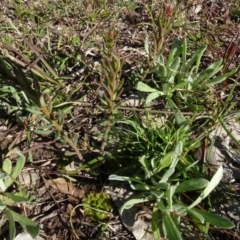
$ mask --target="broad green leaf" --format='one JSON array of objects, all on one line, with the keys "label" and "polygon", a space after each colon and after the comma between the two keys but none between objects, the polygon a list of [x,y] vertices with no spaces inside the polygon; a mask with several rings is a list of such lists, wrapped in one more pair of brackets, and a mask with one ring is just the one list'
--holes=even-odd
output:
[{"label": "broad green leaf", "polygon": [[193,210],[197,213],[201,215],[205,220],[207,222],[217,227],[223,228],[230,229],[236,226],[232,223],[232,222],[225,218],[219,216],[210,212],[209,212],[194,208]]},{"label": "broad green leaf", "polygon": [[3,162],[3,166],[2,167],[3,171],[7,173],[9,175],[11,175],[12,169],[12,163],[9,159],[5,159]]},{"label": "broad green leaf", "polygon": [[192,191],[199,190],[204,188],[208,185],[209,181],[205,179],[201,178],[194,178],[196,179],[192,178],[194,179],[190,179],[180,183],[177,188],[175,192],[178,193],[176,192]]},{"label": "broad green leaf", "polygon": [[190,217],[194,220],[201,223],[202,224],[203,224],[205,219],[204,218],[202,215],[195,211],[195,209],[187,209],[187,212]]},{"label": "broad green leaf", "polygon": [[178,73],[177,70],[179,69],[180,63],[180,58],[178,57],[176,58],[175,58],[169,67],[168,71],[168,75],[167,76],[168,82],[170,82],[169,79],[174,76]]},{"label": "broad green leaf", "polygon": [[159,229],[159,210],[157,206],[155,205],[157,204],[155,204],[153,209],[151,222],[153,235],[154,239],[154,240],[158,240],[162,238],[161,237]]},{"label": "broad green leaf", "polygon": [[11,210],[9,210],[15,221],[18,221],[21,226],[30,234],[32,238],[36,238],[38,236],[39,232],[39,228],[37,224],[28,218],[15,212]]},{"label": "broad green leaf", "polygon": [[159,170],[157,171],[160,171],[165,168],[169,166],[171,164],[173,157],[173,156],[175,153],[176,152],[172,151],[168,153],[162,158],[161,162],[160,160]]},{"label": "broad green leaf", "polygon": [[166,190],[168,187],[169,183],[163,182],[158,182],[160,183],[156,182],[152,177],[151,179],[151,183],[152,181],[153,186],[159,190]]},{"label": "broad green leaf", "polygon": [[174,222],[171,217],[169,212],[167,211],[165,211],[162,213],[163,217],[163,223],[166,230],[167,235],[167,239],[172,240],[182,240],[181,234],[180,233]]},{"label": "broad green leaf", "polygon": [[151,201],[154,199],[153,196],[145,196],[144,193],[142,193],[140,194],[132,197],[123,204],[119,211],[121,215],[123,213],[124,209],[128,209],[132,208],[135,204]]},{"label": "broad green leaf", "polygon": [[167,68],[167,67],[163,65],[159,65],[157,73],[161,78],[165,80],[165,79],[167,75],[167,71],[168,73]]},{"label": "broad green leaf", "polygon": [[198,204],[212,192],[212,190],[214,190],[221,180],[223,176],[223,168],[224,167],[220,166],[217,171],[214,175],[211,180],[201,194],[188,208],[189,209],[190,209],[197,205]]},{"label": "broad green leaf", "polygon": [[10,210],[6,208],[4,211],[4,212],[6,215],[8,220],[9,228],[9,239],[12,240],[15,238],[16,232],[15,224],[13,216]]},{"label": "broad green leaf", "polygon": [[22,170],[25,164],[25,160],[26,160],[24,155],[20,154],[19,155],[19,156],[17,160],[16,165],[11,176],[13,179],[14,180],[18,177]]},{"label": "broad green leaf", "polygon": [[173,208],[174,212],[178,215],[184,216],[187,215],[187,209],[185,205],[179,204],[173,204]]},{"label": "broad green leaf", "polygon": [[231,76],[237,71],[237,68],[233,69],[233,70],[229,72],[216,77],[213,79],[207,82],[208,85],[211,86],[212,86],[216,84],[220,83],[224,81]]},{"label": "broad green leaf", "polygon": [[35,133],[42,135],[48,135],[52,133],[53,132],[55,131],[53,130],[34,130]]},{"label": "broad green leaf", "polygon": [[[4,180],[2,179],[0,179],[0,192],[5,192],[6,188],[7,188]],[[5,178],[9,178],[9,176],[8,176]]]},{"label": "broad green leaf", "polygon": [[182,82],[178,84],[177,84],[173,87],[171,88],[171,92],[175,91],[176,90],[180,90],[185,88],[183,87],[185,87],[187,83],[186,82]]},{"label": "broad green leaf", "polygon": [[142,92],[156,92],[159,90],[150,87],[146,84],[142,82],[138,82],[136,86],[136,89]]},{"label": "broad green leaf", "polygon": [[173,60],[178,49],[179,48],[181,48],[181,46],[179,46],[179,40],[177,39],[175,39],[172,45],[171,46],[171,47],[168,57],[167,65],[170,66],[170,64],[175,60]]},{"label": "broad green leaf", "polygon": [[9,159],[5,159],[3,163],[3,168],[2,166],[3,171],[4,171],[10,176],[8,176],[3,180],[5,185],[5,190],[3,191],[7,191],[6,190],[13,182],[11,175],[10,177],[12,170],[12,163]]},{"label": "broad green leaf", "polygon": [[146,99],[146,103],[147,105],[152,102],[152,101],[160,96],[166,95],[163,93],[165,92],[160,91],[156,91],[154,92],[153,92],[148,95]]},{"label": "broad green leaf", "polygon": [[4,172],[0,172],[0,180],[6,178],[8,175]]}]

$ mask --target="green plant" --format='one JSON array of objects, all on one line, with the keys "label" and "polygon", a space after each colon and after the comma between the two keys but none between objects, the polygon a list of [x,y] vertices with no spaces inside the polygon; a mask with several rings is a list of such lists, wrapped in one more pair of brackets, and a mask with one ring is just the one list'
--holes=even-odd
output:
[{"label": "green plant", "polygon": [[[184,38],[181,44],[177,38],[172,45],[167,60],[165,60],[163,54],[158,55],[158,60],[155,61],[154,66],[151,70],[152,74],[152,86],[143,82],[138,82],[136,88],[140,91],[149,93],[146,99],[147,105],[157,98],[163,95],[166,100],[167,107],[174,111],[179,111],[179,109],[183,110],[186,106],[194,112],[200,112],[204,109],[206,102],[205,98],[202,96],[208,96],[211,92],[210,86],[211,87],[224,81],[235,73],[237,69],[231,71],[223,74],[217,75],[223,67],[222,59],[217,60],[206,68],[205,70],[199,71],[203,54],[206,49],[206,46],[200,46],[191,56],[188,60],[187,47],[187,40]],[[179,125],[186,121],[185,120],[184,116],[180,113],[175,115]],[[149,48],[148,42],[145,42],[145,47],[147,53]],[[199,98],[196,98],[196,94],[198,94]]]},{"label": "green plant", "polygon": [[122,91],[123,81],[121,78],[123,62],[124,62],[118,55],[115,47],[118,36],[117,31],[113,30],[108,31],[110,32],[105,33],[105,45],[103,50],[102,71],[102,83],[105,91],[102,98],[100,99],[104,106],[98,108],[107,116],[102,123],[105,128],[104,133],[102,139],[101,149],[100,150],[103,155],[104,153],[105,147],[110,140],[109,135],[111,129],[116,122],[120,119],[119,116],[118,109],[121,103],[119,100],[119,97]]},{"label": "green plant", "polygon": [[107,219],[112,209],[111,201],[109,195],[106,194],[101,192],[99,193],[91,192],[93,193],[89,193],[86,197],[83,198],[83,204],[84,210],[87,215],[91,217],[91,219],[99,222]]},{"label": "green plant", "polygon": [[[121,213],[124,209],[130,209],[133,205],[145,202],[154,202],[152,221],[152,230],[155,240],[159,239],[164,236],[171,240],[182,239],[180,228],[182,218],[189,219],[188,225],[194,224],[203,232],[208,233],[209,224],[219,227],[230,228],[235,227],[231,222],[212,213],[195,207],[214,190],[221,180],[224,169],[220,166],[216,173],[210,181],[202,177],[194,177],[191,173],[196,166],[197,162],[190,163],[187,159],[186,152],[186,145],[188,145],[188,134],[183,126],[177,135],[179,139],[169,137],[173,141],[170,146],[166,144],[165,152],[158,152],[154,155],[149,148],[145,153],[139,157],[138,162],[140,166],[136,167],[137,170],[135,174],[130,176],[110,175],[109,179],[116,181],[127,181],[132,189],[136,191],[135,195],[126,200],[120,210]],[[197,198],[191,204],[187,203],[185,197],[188,192],[192,193],[191,198]],[[159,142],[159,144],[164,144],[164,142]]]},{"label": "green plant", "polygon": [[38,236],[39,230],[38,225],[28,218],[19,214],[11,209],[10,207],[17,203],[22,203],[28,201],[26,191],[22,190],[18,192],[12,193],[7,191],[12,184],[16,183],[16,179],[21,172],[25,164],[25,158],[20,152],[18,158],[17,158],[15,167],[13,169],[12,162],[8,159],[3,160],[2,170],[0,173],[0,212],[6,215],[9,225],[9,239],[12,240],[15,238],[16,232],[15,221],[19,222],[19,224],[34,238]]},{"label": "green plant", "polygon": [[[69,104],[58,105],[54,106],[54,100],[52,100],[49,94],[45,93],[39,84],[39,76],[43,77],[42,73],[37,70],[37,67],[32,68],[33,73],[28,76],[28,75],[24,73],[20,66],[19,66],[10,60],[0,56],[1,67],[1,71],[0,76],[2,79],[2,81],[11,81],[15,84],[13,91],[12,88],[10,90],[14,92],[15,100],[22,106],[17,110],[27,111],[32,114],[37,118],[41,119],[45,122],[45,126],[39,126],[35,131],[36,133],[41,134],[48,134],[55,133],[55,139],[62,139],[75,151],[68,154],[72,155],[76,154],[78,156],[79,160],[83,160],[83,157],[76,145],[78,139],[72,140],[68,135],[63,129],[64,119],[65,114],[69,113],[70,109]],[[49,77],[46,78],[52,83],[58,83]],[[47,68],[49,68],[54,74],[54,70],[46,63]],[[0,91],[4,93],[3,88]]]}]

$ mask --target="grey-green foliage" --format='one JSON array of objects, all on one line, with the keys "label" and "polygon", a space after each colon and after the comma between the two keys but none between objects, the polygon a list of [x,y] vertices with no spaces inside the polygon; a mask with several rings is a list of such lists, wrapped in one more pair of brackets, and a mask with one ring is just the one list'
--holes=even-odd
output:
[{"label": "grey-green foliage", "polygon": [[[201,224],[203,226],[201,230],[207,231],[209,224],[224,228],[231,228],[235,226],[229,221],[212,213],[200,210],[194,207],[198,204],[212,192],[221,180],[223,173],[223,168],[220,166],[210,182],[203,178],[194,178],[185,180],[184,178],[179,178],[183,173],[189,171],[197,162],[192,163],[180,171],[177,166],[183,153],[183,141],[178,141],[174,150],[169,152],[163,157],[156,161],[149,159],[144,155],[140,157],[139,161],[146,175],[136,175],[132,177],[126,176],[111,175],[108,179],[116,181],[127,181],[132,189],[136,191],[136,195],[133,196],[124,203],[120,210],[120,213],[136,204],[150,201],[155,203],[153,209],[152,228],[153,234],[156,240],[162,235],[166,237],[170,240],[183,239],[179,230],[181,219],[187,215],[191,220],[189,223]],[[181,193],[190,192],[194,191],[200,196],[189,206],[182,202],[180,195]],[[158,223],[162,220],[162,226]]]},{"label": "grey-green foliage", "polygon": [[[134,162],[137,167],[136,173],[130,175],[127,171],[125,175],[112,174],[109,178],[112,181],[127,181],[136,194],[127,200],[120,209],[120,213],[125,209],[130,209],[133,205],[145,202],[154,202],[152,221],[152,229],[155,239],[159,239],[159,236],[166,237],[171,240],[182,239],[180,228],[181,218],[190,219],[189,224],[194,224],[206,233],[210,224],[218,227],[227,228],[231,228],[235,226],[229,221],[210,212],[199,210],[196,206],[214,190],[221,180],[223,173],[223,169],[221,166],[209,182],[203,175],[197,175],[195,171],[197,167],[197,162],[187,160],[186,152],[189,147],[189,138],[190,130],[183,126],[173,131],[169,130],[167,123],[158,128],[154,129],[154,135],[149,129],[149,125],[145,130],[139,126],[135,126],[137,137],[138,141],[132,140],[136,144],[133,144],[132,150],[138,158],[138,163]],[[190,204],[186,204],[182,193],[186,194],[191,191],[197,198]],[[144,139],[154,142],[148,144]],[[162,221],[162,226],[158,223]]]},{"label": "grey-green foliage", "polygon": [[[219,59],[212,63],[205,70],[200,70],[200,65],[202,62],[202,57],[206,49],[206,46],[201,46],[192,54],[187,54],[187,41],[185,38],[181,43],[178,39],[173,42],[167,59],[161,54],[159,55],[152,68],[151,73],[153,74],[152,81],[153,87],[142,81],[137,83],[136,89],[140,91],[149,93],[146,99],[146,103],[148,104],[160,96],[164,97],[166,100],[167,107],[174,111],[180,111],[181,106],[188,106],[192,111],[197,111],[203,109],[197,104],[193,104],[193,95],[197,93],[201,94],[199,100],[205,98],[203,97],[210,93],[210,87],[222,82],[234,74],[238,69],[234,69],[229,72],[223,74],[219,73],[223,66],[223,60]],[[179,113],[175,115],[178,123],[181,124],[185,122],[185,117]],[[148,43],[145,42],[146,53],[148,48]]]}]

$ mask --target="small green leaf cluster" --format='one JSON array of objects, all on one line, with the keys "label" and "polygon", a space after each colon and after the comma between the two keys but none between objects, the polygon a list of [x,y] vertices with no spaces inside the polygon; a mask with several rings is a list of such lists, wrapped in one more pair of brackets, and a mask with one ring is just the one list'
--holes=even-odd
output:
[{"label": "small green leaf cluster", "polygon": [[9,239],[12,240],[15,238],[16,232],[15,221],[19,222],[20,225],[34,238],[38,236],[39,230],[38,225],[28,218],[17,213],[10,209],[8,206],[17,203],[22,203],[28,201],[26,192],[22,190],[21,192],[12,193],[6,192],[9,187],[14,183],[21,172],[25,164],[25,156],[19,153],[19,156],[13,169],[12,162],[8,159],[3,160],[2,170],[0,173],[0,213],[4,213],[6,215],[9,225]]},{"label": "small green leaf cluster", "polygon": [[91,217],[91,219],[100,222],[98,221],[102,221],[108,218],[108,216],[112,209],[111,200],[109,196],[105,193],[99,192],[101,193],[91,192],[84,198],[83,197],[83,202],[84,210],[87,215]]}]

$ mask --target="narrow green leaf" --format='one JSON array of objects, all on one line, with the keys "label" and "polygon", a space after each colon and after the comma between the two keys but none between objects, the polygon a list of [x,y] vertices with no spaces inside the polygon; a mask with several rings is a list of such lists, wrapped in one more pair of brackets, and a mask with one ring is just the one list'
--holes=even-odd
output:
[{"label": "narrow green leaf", "polygon": [[206,69],[201,73],[200,73],[199,77],[195,79],[194,84],[193,82],[194,87],[198,87],[196,86],[203,84],[201,83],[206,82],[207,84],[207,80],[211,78],[213,76],[218,72],[219,72],[222,67],[222,59],[220,59],[218,60],[213,63]]},{"label": "narrow green leaf", "polygon": [[163,223],[167,233],[167,238],[170,240],[182,240],[181,234],[180,233],[174,222],[171,217],[169,212],[168,211],[164,211],[163,214]]},{"label": "narrow green leaf", "polygon": [[16,232],[15,224],[13,216],[11,212],[8,208],[5,208],[3,212],[6,214],[8,220],[9,228],[9,240],[13,240],[15,238]]},{"label": "narrow green leaf", "polygon": [[144,48],[148,56],[149,56],[150,52],[149,49],[148,36],[147,36],[144,42]]},{"label": "narrow green leaf", "polygon": [[176,189],[178,185],[178,182],[176,185],[172,185],[167,189],[166,193],[168,205],[168,208],[172,210],[173,206],[172,207],[173,203],[173,198],[172,200],[173,194],[174,194]]},{"label": "narrow green leaf", "polygon": [[13,75],[9,69],[7,65],[8,64],[10,64],[5,61],[4,60],[1,55],[0,58],[0,64],[4,71],[6,75],[10,78],[14,77],[13,76]]},{"label": "narrow green leaf", "polygon": [[174,173],[175,169],[176,168],[169,168],[164,174],[161,179],[160,182],[167,182],[170,176]]},{"label": "narrow green leaf", "polygon": [[179,113],[176,113],[175,116],[176,121],[178,125],[179,126],[180,126],[186,122],[186,119],[183,114],[181,114],[179,109],[172,99],[169,96],[167,99],[167,103],[173,112],[174,111],[179,111]]},{"label": "narrow green leaf", "polygon": [[155,205],[157,204],[155,204],[153,209],[151,223],[152,225],[152,229],[154,240],[158,240],[162,238],[161,237],[159,229],[159,210],[157,206]]},{"label": "narrow green leaf", "polygon": [[54,130],[34,130],[35,133],[42,135],[47,135],[51,134]]},{"label": "narrow green leaf", "polygon": [[178,143],[177,143],[175,148],[172,162],[170,167],[176,167],[177,164],[179,160],[179,156],[181,155],[183,150],[183,146],[182,141],[178,141]]},{"label": "narrow green leaf", "polygon": [[23,109],[31,113],[35,114],[39,116],[43,115],[42,111],[39,111],[41,110],[34,108],[33,106],[31,107],[26,107]]},{"label": "narrow green leaf", "polygon": [[27,202],[28,200],[29,199],[19,196],[18,196],[14,194],[6,192],[5,194],[4,192],[4,195],[16,203]]},{"label": "narrow green leaf", "polygon": [[194,208],[193,210],[202,216],[205,220],[207,222],[217,227],[226,228],[226,229],[230,229],[236,226],[232,223],[232,222],[225,218],[219,216],[210,212],[209,212]]},{"label": "narrow green leaf", "polygon": [[216,77],[213,79],[207,82],[208,85],[211,86],[215,85],[216,84],[220,83],[224,81],[231,76],[237,71],[237,68],[236,68],[231,71]]},{"label": "narrow green leaf", "polygon": [[[191,69],[194,63],[197,62],[197,66],[198,66],[201,58],[203,54],[207,47],[205,46],[201,46],[201,48],[200,46],[188,61],[186,65],[183,67],[182,71],[185,73],[190,72]],[[198,72],[198,68],[196,68],[195,71],[196,74]]]},{"label": "narrow green leaf", "polygon": [[145,173],[145,179],[149,179],[153,174],[151,167],[149,163],[149,160],[145,158],[147,157],[144,155],[141,157],[140,157],[139,161],[142,165],[144,169]]},{"label": "narrow green leaf", "polygon": [[109,176],[109,180],[122,181],[131,181],[136,182],[140,184],[144,184],[143,185],[145,184],[141,181],[135,178],[128,177],[124,176],[120,176],[113,174]]},{"label": "narrow green leaf", "polygon": [[185,37],[182,42],[182,65],[185,66],[187,57],[187,41]]},{"label": "narrow green leaf", "polygon": [[176,53],[179,47],[181,48],[181,46],[179,46],[179,40],[177,39],[175,39],[172,45],[171,46],[171,47],[168,58],[167,64],[169,67],[171,63],[172,63]]}]

